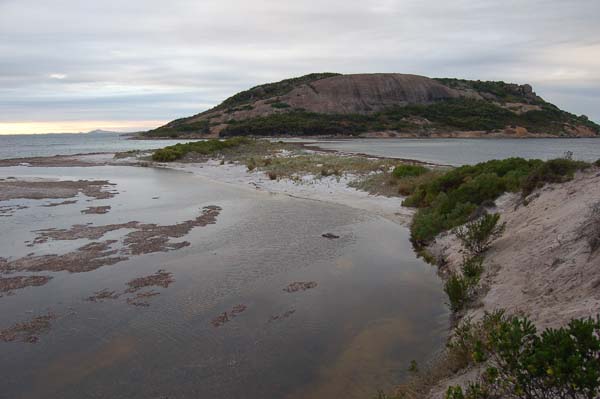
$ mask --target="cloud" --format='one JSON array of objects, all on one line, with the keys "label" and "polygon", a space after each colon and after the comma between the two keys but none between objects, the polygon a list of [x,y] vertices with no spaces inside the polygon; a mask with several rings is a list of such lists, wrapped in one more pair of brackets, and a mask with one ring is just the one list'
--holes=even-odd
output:
[{"label": "cloud", "polygon": [[217,103],[239,90],[258,84],[317,71],[332,71],[346,73],[373,72],[405,72],[440,77],[444,76],[532,83],[539,94],[574,113],[587,113],[593,119],[600,121],[600,88],[600,26],[597,22],[600,6],[598,0],[509,0],[502,2],[487,0],[460,0],[443,3],[431,0],[332,0],[328,1],[304,0],[289,2],[270,0],[172,0],[168,2],[152,0],[85,2],[74,0],[0,0],[0,122],[27,122],[115,120],[167,120],[199,112]]}]

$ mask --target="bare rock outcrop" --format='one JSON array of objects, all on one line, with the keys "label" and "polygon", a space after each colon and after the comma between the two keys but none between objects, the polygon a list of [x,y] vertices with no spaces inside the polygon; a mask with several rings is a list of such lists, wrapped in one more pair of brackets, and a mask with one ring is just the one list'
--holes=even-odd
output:
[{"label": "bare rock outcrop", "polygon": [[356,74],[337,76],[316,81],[297,88],[280,99],[295,108],[303,108],[312,112],[338,114],[370,113],[394,106],[402,106],[410,104],[429,104],[437,101],[460,97],[460,93],[432,79],[423,76],[404,74]]}]

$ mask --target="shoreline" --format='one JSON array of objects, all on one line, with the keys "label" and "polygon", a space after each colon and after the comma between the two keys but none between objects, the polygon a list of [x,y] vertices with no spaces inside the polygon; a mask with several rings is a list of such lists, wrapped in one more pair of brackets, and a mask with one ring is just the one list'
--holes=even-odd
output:
[{"label": "shoreline", "polygon": [[[216,160],[209,160],[202,162],[181,162],[161,163],[129,157],[115,158],[116,152],[98,152],[69,155],[59,155],[44,157],[31,157],[4,159],[0,161],[0,167],[28,166],[35,167],[84,167],[117,166],[150,167],[183,171],[211,181],[274,194],[286,195],[291,197],[337,204],[367,211],[378,215],[407,227],[415,210],[402,206],[403,196],[393,196],[375,195],[348,185],[362,176],[347,173],[342,176],[317,176],[306,174],[296,181],[286,178],[272,180],[264,171],[248,171],[245,165],[237,163],[221,164]],[[297,143],[310,152],[335,155],[343,157],[352,156],[356,157],[404,162],[433,167],[451,167],[447,165],[409,159],[377,156],[361,153],[347,153],[336,150],[324,149],[304,143]]]},{"label": "shoreline", "polygon": [[[376,216],[372,216],[362,212],[360,214],[365,214],[370,222],[378,223],[384,226],[398,225],[391,228],[397,233],[404,231],[406,222],[410,219],[407,215],[394,215],[401,201],[400,197],[389,200],[383,197],[374,196],[346,186],[347,179],[330,176],[317,179],[307,179],[306,183],[295,184],[285,180],[273,181],[263,172],[248,172],[243,164],[235,164],[219,165],[217,161],[192,164],[176,164],[168,165],[168,169],[188,173],[192,176],[216,182],[222,185],[233,185],[245,190],[258,191],[265,194],[254,195],[259,199],[266,199],[271,193],[315,201],[321,201],[336,204],[330,209],[335,213],[339,205],[342,212],[353,213],[348,207],[364,210]],[[159,302],[161,297],[150,300],[151,296],[138,298],[137,293],[126,291],[119,291],[114,287],[107,284],[108,288],[88,293],[87,301],[91,303],[110,302],[132,306],[137,311],[142,311],[149,306],[161,306],[155,303]],[[72,164],[57,165],[55,161],[53,166],[78,167],[82,163],[87,163],[89,167],[110,165],[141,166],[137,163],[129,162],[124,165],[122,160],[110,160],[109,158],[112,154],[83,155],[75,157],[69,156],[64,159]],[[370,334],[377,334],[389,340],[384,342],[382,348],[389,348],[387,342],[396,342],[400,339],[396,334],[396,324],[385,324],[374,329],[365,328],[360,337],[366,337]],[[51,241],[58,238],[57,234],[61,234],[60,239],[68,239],[74,234],[87,233],[92,227],[81,226],[81,231],[72,229],[56,232],[51,229],[41,234],[38,241],[43,244],[44,240]],[[110,254],[116,243],[106,242],[106,246],[82,247],[77,253],[78,257],[75,261],[80,259],[87,260],[88,252],[90,252],[89,257],[97,252],[99,255]],[[131,233],[131,237],[139,237],[141,241],[146,237],[140,234],[150,234],[150,225],[128,223],[126,224],[119,223],[107,226],[106,229],[134,228],[138,230]],[[6,170],[6,175],[14,173],[18,176],[22,174],[35,174],[35,169],[29,169],[25,167],[18,167],[10,171]],[[412,259],[413,253],[407,249],[411,246],[403,237],[402,242],[406,249],[401,252],[393,251],[399,254],[404,254]],[[334,246],[336,241],[327,237],[322,238],[320,231],[316,239],[326,243],[331,242]],[[14,283],[34,285],[45,281],[25,280]],[[89,264],[93,262],[93,266],[99,268],[105,265],[93,259],[82,264]],[[140,243],[131,243],[130,252],[137,253]],[[326,385],[318,378],[314,387],[317,390]],[[394,235],[388,235],[388,240],[394,245],[398,237]],[[435,279],[435,273],[424,265],[423,269]],[[42,326],[50,330],[50,316],[43,315],[39,317],[48,317],[48,322]],[[164,226],[160,224],[161,231],[167,228],[175,228],[179,225],[170,225]],[[27,258],[29,262],[46,261],[45,259]],[[149,279],[154,277],[151,275],[143,275],[138,273],[140,278]],[[31,341],[38,339],[37,331],[33,331]],[[106,257],[107,261],[114,262],[121,259]],[[275,316],[285,318],[290,314],[282,313]],[[290,283],[305,280],[290,278]],[[342,236],[341,240],[347,239],[339,231],[332,231]],[[404,361],[400,361],[398,369],[404,367]],[[9,261],[5,266],[10,267],[16,266]],[[377,366],[374,373],[379,375],[380,371]],[[350,340],[346,345],[353,345],[355,341]],[[391,352],[387,349],[381,349],[382,353]],[[307,277],[308,284],[315,279]],[[57,258],[56,262],[62,262],[64,258]],[[361,363],[348,363],[358,367]],[[94,175],[93,169],[86,174]],[[311,206],[309,202],[308,207],[317,207],[317,203]],[[190,221],[184,220],[183,224],[188,225]],[[188,180],[188,184],[194,184],[193,180]],[[446,332],[446,324],[439,323],[443,326]],[[128,256],[125,252],[118,256]],[[129,284],[137,280],[127,280]],[[166,166],[156,165],[158,169]],[[149,291],[148,295],[157,295]],[[170,267],[166,272],[173,271]],[[378,309],[386,310],[385,306]],[[75,270],[70,268],[65,270],[70,271]],[[66,170],[65,175],[71,174]],[[202,181],[198,181],[199,185],[202,185]],[[69,234],[69,236],[62,236],[62,234]],[[213,324],[214,327],[221,327],[218,325]],[[369,351],[362,351],[365,355]],[[188,198],[194,202],[193,197]],[[57,266],[56,269],[64,270]],[[7,331],[12,334],[12,329]],[[440,301],[440,307],[444,303]],[[16,339],[21,340],[20,335]],[[62,314],[57,313],[59,318]],[[86,250],[86,253],[79,253]],[[52,157],[56,162],[56,157]],[[56,202],[57,207],[60,202]],[[39,335],[43,335],[43,330]],[[375,388],[380,386],[375,384]],[[446,317],[442,321],[446,321]],[[39,319],[43,321],[47,319]],[[22,339],[30,339],[26,337]],[[392,221],[396,223],[387,222]]]},{"label": "shoreline", "polygon": [[[484,262],[481,290],[464,311],[453,313],[447,327],[451,337],[464,320],[480,321],[485,312],[504,308],[509,314],[525,314],[531,316],[534,324],[540,328],[564,326],[570,319],[593,316],[594,310],[600,308],[600,295],[595,293],[600,285],[600,272],[592,267],[600,254],[588,241],[589,229],[600,229],[600,171],[597,166],[586,172],[578,172],[573,180],[560,183],[548,184],[534,191],[523,201],[515,194],[506,194],[497,199],[494,211],[500,214],[501,221],[507,224],[505,233],[495,240]],[[361,175],[349,173],[322,176],[306,173],[297,178],[279,177],[272,178],[267,172],[248,168],[243,162],[212,159],[193,162],[179,162],[161,163],[134,158],[115,158],[113,153],[36,158],[34,163],[50,159],[51,166],[101,166],[112,165],[148,167],[181,171],[220,184],[232,185],[243,189],[339,205],[359,209],[384,218],[408,228],[415,213],[415,209],[402,206],[403,197],[375,195],[349,185]],[[445,281],[451,273],[459,273],[464,255],[461,244],[453,232],[440,233],[425,249],[437,260],[435,267],[440,278]],[[442,379],[428,381],[428,394],[414,397],[443,398],[448,386],[463,385],[477,377],[479,366],[470,366],[457,372],[444,375]],[[343,157],[360,156],[375,159],[390,159],[362,154],[348,154],[333,150],[321,151],[313,146],[302,146],[307,150]],[[431,353],[431,362],[427,367],[444,367],[443,360],[437,360],[439,353]],[[590,224],[588,212],[595,210],[598,206],[598,225]],[[14,164],[16,160],[7,160],[8,164]]]}]

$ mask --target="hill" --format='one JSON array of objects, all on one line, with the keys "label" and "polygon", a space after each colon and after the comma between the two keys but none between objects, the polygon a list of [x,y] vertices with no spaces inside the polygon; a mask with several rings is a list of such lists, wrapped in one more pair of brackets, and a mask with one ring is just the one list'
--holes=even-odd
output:
[{"label": "hill", "polygon": [[434,79],[416,75],[398,74],[366,74],[344,75],[329,73],[318,73],[257,86],[230,97],[214,108],[190,117],[175,120],[165,125],[142,134],[146,137],[202,137],[302,135],[377,135],[423,137],[465,137],[491,135],[514,136],[540,136],[591,137],[600,135],[600,126],[583,116],[577,116],[562,110],[538,96],[530,86],[502,82],[476,81],[442,78]]}]

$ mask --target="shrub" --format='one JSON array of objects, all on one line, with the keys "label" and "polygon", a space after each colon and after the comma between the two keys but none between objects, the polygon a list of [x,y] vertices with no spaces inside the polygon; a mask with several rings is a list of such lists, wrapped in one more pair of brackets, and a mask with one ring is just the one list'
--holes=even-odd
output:
[{"label": "shrub", "polygon": [[547,329],[539,335],[533,324],[526,318],[506,317],[502,311],[494,314],[486,313],[482,322],[475,324],[468,322],[465,326],[459,327],[450,345],[453,350],[470,351],[475,362],[487,362],[488,366],[480,381],[470,382],[464,395],[461,387],[452,387],[447,392],[446,398],[471,398],[475,399],[508,397],[528,399],[535,398],[597,398],[600,391],[600,318],[573,320],[565,327],[557,329]]},{"label": "shrub", "polygon": [[479,205],[491,203],[506,191],[513,192],[521,191],[526,196],[537,187],[550,182],[562,182],[570,179],[576,170],[584,169],[590,166],[588,163],[563,159],[552,160],[545,162],[538,160],[527,160],[520,158],[510,158],[502,160],[494,160],[474,165],[467,165],[452,169],[442,174],[428,173],[422,176],[427,177],[413,186],[408,184],[405,189],[411,193],[402,203],[406,206],[421,208],[411,225],[411,236],[414,243],[423,245],[442,231],[454,228],[467,222]]},{"label": "shrub", "polygon": [[[222,133],[228,135],[274,135],[288,132],[294,134],[354,134],[358,132],[388,130],[422,130],[423,126],[409,122],[411,117],[426,119],[429,123],[429,128],[461,130],[479,130],[490,131],[516,125],[525,127],[529,130],[557,134],[564,131],[564,123],[574,117],[550,106],[538,111],[531,111],[520,115],[488,101],[462,98],[425,105],[421,104],[412,104],[400,107],[393,107],[371,114],[324,114],[307,112],[297,109],[289,112],[247,119],[236,124],[228,126]],[[276,96],[265,102],[277,108],[289,108],[288,104],[281,102]],[[592,122],[588,122],[589,127],[597,131],[599,127]]]},{"label": "shrub", "polygon": [[271,104],[271,107],[279,109],[290,108],[290,105],[286,103],[282,102],[276,102]]},{"label": "shrub", "polygon": [[252,156],[251,159],[250,157],[246,163],[247,169],[249,171],[253,171],[257,166],[255,159]]},{"label": "shrub", "polygon": [[423,246],[428,240],[432,239],[441,231],[445,230],[444,218],[436,210],[430,209],[419,209],[414,215],[411,226],[411,241],[417,246]]},{"label": "shrub", "polygon": [[594,164],[596,166],[600,167],[600,159],[599,159],[595,161]]},{"label": "shrub", "polygon": [[268,176],[270,180],[275,180],[277,179],[277,175],[276,173],[271,171],[272,172],[268,172]]},{"label": "shrub", "polygon": [[464,247],[471,255],[476,256],[481,254],[488,250],[492,241],[500,236],[503,232],[505,228],[505,223],[498,225],[500,214],[487,214],[454,230],[454,232],[461,242]]},{"label": "shrub", "polygon": [[447,295],[450,302],[450,306],[452,310],[456,312],[461,310],[464,306],[468,299],[469,284],[466,279],[456,275],[452,275],[446,282],[444,286],[444,290]]},{"label": "shrub", "polygon": [[480,399],[487,398],[491,399],[496,397],[490,396],[489,392],[485,387],[478,383],[468,383],[466,391],[464,394],[462,388],[458,386],[452,386],[448,387],[446,394],[446,399]]},{"label": "shrub", "polygon": [[419,371],[419,367],[417,361],[413,359],[413,360],[410,361],[410,364],[408,368],[408,371],[412,373],[418,373]]},{"label": "shrub", "polygon": [[471,284],[477,284],[481,275],[483,271],[483,256],[471,256],[473,257],[468,257],[463,260],[462,269],[463,276],[473,283]]},{"label": "shrub", "polygon": [[[542,161],[530,160],[525,160],[521,158],[511,158],[503,160],[495,160],[473,165],[464,166],[450,170],[442,174],[428,174],[423,176],[431,176],[412,189],[412,193],[404,200],[403,205],[421,208],[429,210],[420,212],[428,218],[414,218],[411,227],[411,235],[415,243],[424,243],[432,239],[439,233],[466,223],[471,215],[480,205],[492,202],[505,191],[516,191],[520,189],[522,182],[531,170]],[[427,226],[420,224],[426,222]]]},{"label": "shrub", "polygon": [[404,164],[398,166],[393,169],[392,175],[397,178],[416,177],[426,173],[430,170],[420,165],[414,165]]},{"label": "shrub", "polygon": [[331,168],[323,167],[320,172],[321,176],[326,177],[336,175],[334,176],[339,176],[341,175],[341,171],[338,169],[334,167],[335,168]]},{"label": "shrub", "polygon": [[171,162],[182,158],[187,154],[191,152],[207,155],[213,154],[226,149],[231,148],[250,143],[250,140],[245,138],[238,137],[225,140],[211,139],[212,140],[190,142],[183,144],[180,143],[175,145],[166,147],[155,151],[152,156],[152,160],[159,162]]},{"label": "shrub", "polygon": [[588,163],[580,161],[574,161],[570,159],[562,158],[558,158],[542,163],[530,173],[523,185],[522,190],[523,196],[527,196],[536,189],[547,183],[560,183],[571,179],[576,171],[585,169],[590,166]]}]

